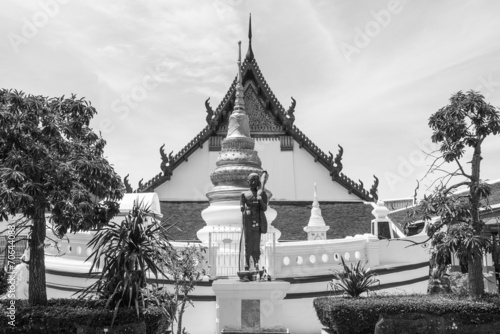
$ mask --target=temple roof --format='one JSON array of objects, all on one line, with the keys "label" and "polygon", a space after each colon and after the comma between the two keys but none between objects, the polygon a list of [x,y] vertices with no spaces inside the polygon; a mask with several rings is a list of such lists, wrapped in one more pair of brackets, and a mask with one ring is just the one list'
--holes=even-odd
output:
[{"label": "temple roof", "polygon": [[[331,226],[327,233],[327,239],[337,239],[358,234],[370,233],[370,226],[371,220],[375,217],[370,213],[373,209],[372,205],[364,204],[360,202],[320,202],[323,217],[327,226]],[[197,240],[196,232],[206,225],[201,216],[200,212],[208,207],[208,202],[161,202],[162,214],[163,214],[162,225],[166,227],[170,226],[169,233],[173,240],[180,241],[188,241]],[[275,202],[271,201],[270,206],[277,211],[277,219],[271,224],[283,233],[279,241],[298,240],[307,240],[307,234],[303,229],[308,223],[311,213],[311,202]]]},{"label": "temple roof", "polygon": [[[349,192],[366,201],[376,201],[378,197],[377,192],[378,180],[374,175],[375,181],[370,191],[365,189],[362,182],[357,183],[343,173],[341,160],[343,152],[342,146],[335,158],[332,153],[326,154],[313,142],[294,124],[295,116],[294,116],[296,101],[292,98],[291,106],[285,110],[268,85],[252,53],[252,57],[247,57],[242,65],[243,83],[245,94],[245,99],[252,99],[244,103],[254,104],[257,108],[247,108],[250,121],[251,134],[253,138],[264,137],[275,137],[290,136],[298,143],[300,148],[305,150],[319,163],[329,171],[333,181],[341,185]],[[157,187],[170,179],[174,171],[182,162],[187,161],[189,156],[204,145],[212,137],[223,139],[227,132],[227,122],[234,106],[237,76],[233,81],[229,89],[217,108],[213,110],[209,103],[209,99],[205,102],[207,125],[183,148],[176,154],[167,156],[161,146],[160,151],[162,158],[162,171],[144,184],[140,180],[137,192],[151,192]]]},{"label": "temple roof", "polygon": [[[414,205],[409,205],[406,207],[395,210],[388,214],[388,217],[395,223],[399,225],[402,229],[405,224],[411,222],[415,222],[422,219],[422,215],[419,204]],[[486,200],[482,200],[483,204],[491,206],[492,210],[486,209],[481,210],[481,217],[484,219],[490,217],[500,217],[498,206],[500,203],[500,178],[499,180],[487,181],[490,187],[490,194]],[[465,193],[469,190],[468,189],[462,189],[452,194],[454,195],[460,195]]]}]

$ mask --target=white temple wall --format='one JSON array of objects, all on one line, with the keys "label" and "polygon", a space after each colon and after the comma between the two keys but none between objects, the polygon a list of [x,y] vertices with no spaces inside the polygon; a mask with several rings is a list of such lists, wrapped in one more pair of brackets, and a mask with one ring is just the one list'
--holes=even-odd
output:
[{"label": "white temple wall", "polygon": [[397,263],[408,263],[410,258],[413,263],[425,262],[429,260],[429,244],[415,245],[415,243],[421,243],[428,239],[428,236],[424,233],[399,239],[383,240],[379,241],[379,259],[380,263],[396,264]]},{"label": "white temple wall", "polygon": [[314,158],[304,149],[299,148],[299,143],[294,140],[294,147],[292,151],[281,151],[279,139],[259,139],[256,140],[256,149],[262,162],[262,168],[269,172],[269,176],[268,187],[273,194],[273,200],[294,201],[311,201],[313,194],[313,184],[316,182],[318,186],[318,197],[320,201],[362,201],[356,196],[348,193],[347,189],[332,180],[328,170],[318,162],[314,162]]},{"label": "white temple wall", "polygon": [[215,165],[219,152],[209,151],[208,142],[189,156],[188,161],[185,161],[174,170],[170,180],[165,182],[153,190],[158,194],[160,201],[208,201],[205,194],[213,187],[209,176],[215,169]]},{"label": "white temple wall", "polygon": [[[255,147],[262,162],[262,168],[270,173],[267,187],[273,194],[273,200],[288,201],[311,201],[313,192],[313,183],[318,183],[318,198],[322,201],[362,201],[356,196],[348,193],[346,189],[332,180],[328,170],[318,162],[314,162],[314,158],[304,149],[299,149],[299,144],[295,141],[293,151],[281,151],[279,138],[257,138]],[[161,201],[207,201],[205,194],[213,187],[209,176],[215,169],[215,165],[219,152],[215,151],[209,151],[207,142],[201,148],[197,150],[185,161],[173,171],[171,179],[154,189]]]}]

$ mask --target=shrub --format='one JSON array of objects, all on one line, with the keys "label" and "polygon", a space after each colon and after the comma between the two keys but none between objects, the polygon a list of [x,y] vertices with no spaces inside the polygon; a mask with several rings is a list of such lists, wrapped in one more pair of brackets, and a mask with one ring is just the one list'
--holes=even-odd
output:
[{"label": "shrub", "polygon": [[159,273],[164,275],[161,264],[164,258],[169,256],[174,250],[168,242],[168,237],[165,230],[156,220],[147,207],[135,202],[133,208],[120,224],[112,222],[98,231],[88,244],[94,250],[87,260],[93,258],[90,273],[101,266],[102,270],[97,281],[93,284],[81,291],[80,296],[96,295],[100,299],[105,301],[105,307],[113,309],[115,318],[120,307],[131,307],[135,309],[138,318],[141,309],[145,309],[143,290],[146,286],[146,272],[150,271],[157,280]]},{"label": "shrub", "polygon": [[[15,313],[15,328],[11,328],[7,333],[76,333],[76,326],[81,325],[96,328],[109,327],[113,319],[113,311],[104,308],[95,301],[87,301],[75,299],[49,299],[47,307],[37,306],[30,306],[27,300],[16,300],[15,303],[16,308]],[[167,326],[166,322],[161,310],[156,307],[149,307],[146,313],[141,316],[139,320],[145,322],[146,326],[146,333],[162,333]],[[115,326],[129,324],[138,322],[133,309],[129,308],[120,311],[115,320]],[[0,300],[0,322],[5,328],[11,319],[7,318],[6,309],[11,300]]]},{"label": "shrub", "polygon": [[196,283],[200,281],[203,277],[203,271],[201,269],[203,265],[206,248],[198,245],[194,245],[176,250],[174,254],[165,260],[167,266],[164,268],[172,285],[170,291],[164,287],[159,287],[155,284],[142,290],[146,303],[161,307],[171,324],[171,332],[175,333],[174,323],[177,323],[177,334],[181,334],[187,332],[182,325],[182,318],[187,306],[190,305],[194,306],[189,295],[195,288]]},{"label": "shrub", "polygon": [[314,306],[320,322],[331,331],[336,331],[340,334],[361,333],[373,333],[376,324],[381,314],[389,316],[406,313],[416,313],[431,314],[440,316],[447,315],[458,325],[483,324],[500,321],[500,298],[496,296],[490,296],[479,299],[464,299],[459,296],[443,296],[411,295],[397,296],[391,296],[360,298],[322,297],[314,299]]},{"label": "shrub", "polygon": [[455,295],[467,296],[469,293],[468,275],[467,273],[463,274],[459,272],[454,272],[450,274],[450,285],[452,293],[457,294]]},{"label": "shrub", "polygon": [[3,294],[7,293],[8,288],[8,284],[7,279],[8,279],[8,275],[7,271],[3,268],[0,268],[0,296],[5,295]]},{"label": "shrub", "polygon": [[348,295],[355,298],[359,297],[364,292],[368,293],[371,287],[375,285],[379,280],[375,278],[377,274],[369,268],[365,268],[359,261],[355,264],[351,263],[349,268],[346,264],[344,260],[341,256],[343,271],[334,272],[333,279],[329,284],[332,290],[339,290],[344,292]]}]

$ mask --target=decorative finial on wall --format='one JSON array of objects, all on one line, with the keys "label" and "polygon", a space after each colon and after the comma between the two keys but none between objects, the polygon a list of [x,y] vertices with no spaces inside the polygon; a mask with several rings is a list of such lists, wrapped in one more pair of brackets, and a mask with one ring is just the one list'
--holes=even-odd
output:
[{"label": "decorative finial on wall", "polygon": [[252,33],[251,18],[251,14],[250,12],[249,21],[249,33],[248,31],[249,45],[248,50],[246,55],[246,59],[249,61],[253,60],[254,58],[254,54],[253,54],[251,42],[252,38]]}]

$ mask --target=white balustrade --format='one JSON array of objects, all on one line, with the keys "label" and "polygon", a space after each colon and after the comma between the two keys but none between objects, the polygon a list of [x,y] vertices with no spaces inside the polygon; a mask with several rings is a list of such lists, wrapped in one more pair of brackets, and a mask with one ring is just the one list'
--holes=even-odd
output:
[{"label": "white balustrade", "polygon": [[368,254],[369,251],[379,253],[375,246],[378,246],[378,239],[370,234],[366,234],[342,239],[328,240],[311,242],[303,241],[280,243],[276,245],[274,258],[276,262],[274,268],[276,277],[297,277],[312,276],[330,274],[332,269],[340,269],[342,257],[346,263],[350,263],[360,261],[366,261],[368,266],[378,265],[377,257]]}]

